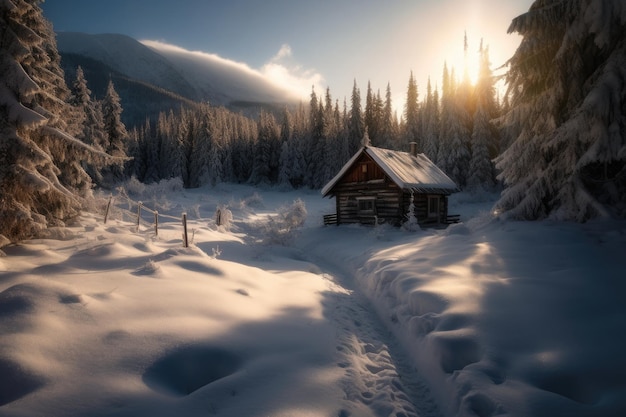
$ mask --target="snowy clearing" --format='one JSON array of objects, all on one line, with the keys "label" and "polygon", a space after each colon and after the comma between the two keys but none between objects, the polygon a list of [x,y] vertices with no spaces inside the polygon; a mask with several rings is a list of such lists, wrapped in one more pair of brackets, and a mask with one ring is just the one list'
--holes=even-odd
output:
[{"label": "snowy clearing", "polygon": [[[158,237],[145,216],[138,233],[133,218],[134,210],[119,199],[106,225],[102,213],[84,215],[77,224],[49,239],[34,240],[2,248],[8,256],[0,258],[0,416],[172,416],[425,416],[617,416],[626,414],[626,314],[624,272],[626,268],[626,223],[600,221],[584,224],[541,222],[499,222],[488,215],[492,200],[459,194],[452,197],[450,213],[460,213],[464,222],[444,230],[429,229],[413,233],[386,227],[322,227],[322,215],[333,211],[334,200],[322,199],[318,192],[265,190],[226,184],[213,188],[183,190],[165,185],[129,190],[129,196],[160,212]],[[275,231],[280,222],[267,222],[299,198],[309,212],[303,228]],[[191,247],[182,248],[181,213],[188,213]],[[215,226],[216,209],[233,213],[230,224]]]}]

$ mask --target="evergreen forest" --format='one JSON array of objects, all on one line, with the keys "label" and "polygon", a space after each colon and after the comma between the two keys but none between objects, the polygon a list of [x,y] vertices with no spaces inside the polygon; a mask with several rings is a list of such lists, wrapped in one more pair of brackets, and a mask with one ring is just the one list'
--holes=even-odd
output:
[{"label": "evergreen forest", "polygon": [[[0,65],[3,75],[0,88],[0,245],[41,234],[48,227],[59,226],[78,215],[95,188],[112,189],[131,177],[147,184],[177,177],[189,188],[232,182],[282,187],[321,189],[363,144],[406,151],[412,141],[465,191],[503,190],[496,209],[500,216],[529,220],[551,218],[583,222],[598,217],[626,217],[626,201],[626,11],[625,2],[536,0],[528,12],[513,20],[509,30],[521,35],[523,40],[506,65],[506,75],[495,77],[491,66],[488,43],[482,41],[478,51],[469,51],[464,38],[466,53],[480,54],[480,71],[476,83],[471,83],[466,69],[450,68],[442,62],[441,85],[419,86],[410,72],[402,114],[394,113],[389,83],[383,91],[369,83],[363,91],[355,79],[350,98],[333,98],[330,87],[323,91],[312,89],[309,101],[277,112],[261,111],[255,119],[204,102],[162,112],[158,118],[133,127],[122,123],[123,106],[111,80],[103,99],[95,101],[81,67],[71,83],[65,81],[52,25],[44,18],[38,0],[5,0],[0,3]],[[499,82],[506,84],[506,90],[495,89]]]}]

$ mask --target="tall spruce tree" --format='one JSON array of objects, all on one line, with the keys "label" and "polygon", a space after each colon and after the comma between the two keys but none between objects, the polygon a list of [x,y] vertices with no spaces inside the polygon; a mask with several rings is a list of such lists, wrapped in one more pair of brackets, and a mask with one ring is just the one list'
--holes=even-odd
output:
[{"label": "tall spruce tree", "polygon": [[361,140],[365,130],[365,124],[363,118],[362,106],[360,92],[355,79],[351,96],[351,103],[349,123],[349,146],[350,154],[354,154],[359,149]]},{"label": "tall spruce tree", "polygon": [[481,45],[479,50],[480,56],[480,69],[474,95],[476,102],[476,109],[474,113],[471,146],[470,172],[467,184],[469,188],[483,188],[488,189],[492,187],[494,182],[493,176],[494,172],[492,160],[496,155],[499,142],[498,132],[492,122],[497,117],[498,112],[495,94],[494,78],[490,68],[488,47],[484,47],[481,40]]},{"label": "tall spruce tree", "polygon": [[425,123],[424,130],[423,147],[423,151],[427,157],[433,161],[437,161],[439,129],[439,99],[438,92],[435,88],[434,92],[429,77],[427,87],[427,95],[423,113],[424,115],[423,119]]},{"label": "tall spruce tree", "polygon": [[513,20],[508,32],[516,32],[523,36],[520,46],[509,61],[507,78],[511,100],[511,110],[506,116],[507,125],[517,133],[514,142],[496,161],[506,187],[497,206],[508,217],[524,219],[538,219],[549,217],[582,221],[599,216],[613,216],[626,217],[626,67],[626,2],[601,0],[536,0],[529,11]]},{"label": "tall spruce tree", "polygon": [[458,186],[464,187],[468,178],[470,156],[469,145],[471,132],[470,134],[467,123],[467,112],[463,106],[464,100],[464,95],[460,94],[454,75],[454,70],[448,71],[447,64],[444,64],[444,68],[442,98],[442,106],[441,110],[439,146],[437,160],[437,165],[453,179]]},{"label": "tall spruce tree", "polygon": [[394,120],[393,108],[390,83],[387,84],[384,105],[382,111],[382,116],[380,136],[379,142],[381,146],[386,148],[395,149],[400,145],[397,142],[397,121]]},{"label": "tall spruce tree", "polygon": [[405,133],[406,143],[414,142],[418,144],[418,149],[422,149],[422,144],[419,135],[419,116],[418,87],[412,71],[411,71],[407,89],[404,117],[405,117]]},{"label": "tall spruce tree", "polygon": [[88,195],[91,185],[90,179],[80,163],[101,156],[97,150],[66,134],[67,119],[71,112],[67,103],[69,91],[64,82],[52,26],[44,19],[38,0],[5,0],[0,2],[0,65],[2,76],[0,80],[0,245],[43,234],[50,226],[61,226],[79,213],[83,202],[82,197]]},{"label": "tall spruce tree", "polygon": [[[109,154],[119,158],[122,161],[126,156],[128,135],[126,128],[121,119],[122,110],[123,111],[120,98],[114,87],[112,80],[109,80],[102,106],[105,133],[106,137],[104,150]],[[124,170],[122,162],[105,169],[103,175],[105,183],[101,185],[112,186],[124,179]]]},{"label": "tall spruce tree", "polygon": [[[74,135],[76,138],[100,150],[104,150],[103,146],[105,142],[104,122],[100,104],[92,100],[91,93],[88,87],[82,68],[79,66],[76,71],[76,77],[70,89],[71,93],[69,103],[73,106],[74,110],[73,116],[77,125],[77,129]],[[102,170],[105,169],[104,161],[99,160],[91,163],[83,162],[83,166],[95,183],[99,184],[102,183]]]},{"label": "tall spruce tree", "polygon": [[97,148],[104,149],[103,146],[106,142],[104,128],[104,124],[101,106],[92,99],[91,92],[87,85],[87,81],[85,78],[83,69],[79,66],[76,71],[76,77],[71,87],[71,94],[70,103],[79,110],[81,123],[81,128],[80,132],[76,134],[76,137],[86,143],[92,145]]}]

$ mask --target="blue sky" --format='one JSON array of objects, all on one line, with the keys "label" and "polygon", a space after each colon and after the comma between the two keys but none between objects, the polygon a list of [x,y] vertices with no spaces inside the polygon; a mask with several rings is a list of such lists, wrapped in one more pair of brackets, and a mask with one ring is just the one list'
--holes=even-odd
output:
[{"label": "blue sky", "polygon": [[207,52],[244,64],[270,77],[288,76],[301,83],[302,96],[308,94],[313,83],[319,95],[328,86],[334,98],[349,98],[355,78],[364,98],[368,82],[383,95],[390,82],[395,106],[403,107],[410,71],[415,74],[420,94],[425,92],[428,76],[439,86],[444,62],[462,72],[463,58],[463,34],[467,31],[471,58],[475,57],[481,37],[488,44],[494,69],[513,54],[520,38],[506,33],[510,21],[530,7],[532,0],[391,0],[386,2],[367,0],[300,1],[296,0],[240,0],[218,1],[196,0],[117,0],[97,1],[75,0],[48,0],[40,6],[57,31],[76,31],[90,33],[122,33],[140,40],[156,40],[191,50]]}]

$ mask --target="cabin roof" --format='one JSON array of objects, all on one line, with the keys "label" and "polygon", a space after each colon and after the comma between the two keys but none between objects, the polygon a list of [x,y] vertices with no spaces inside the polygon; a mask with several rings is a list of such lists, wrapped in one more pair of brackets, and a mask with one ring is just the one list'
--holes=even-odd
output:
[{"label": "cabin roof", "polygon": [[361,148],[342,168],[339,172],[321,191],[322,195],[327,196],[363,153],[371,157],[398,187],[407,191],[412,190],[419,193],[446,194],[460,191],[456,184],[424,154],[413,155],[408,152],[396,151],[375,147],[367,146]]}]

